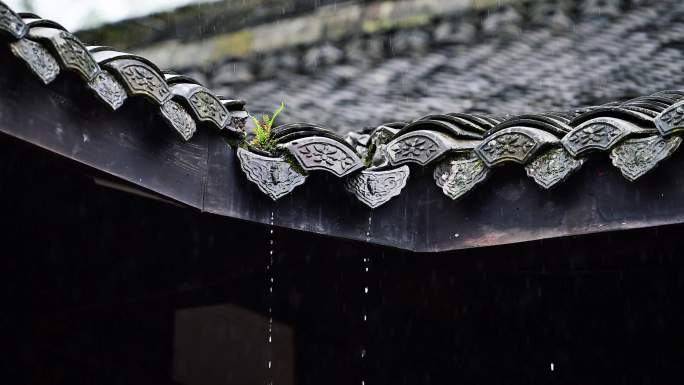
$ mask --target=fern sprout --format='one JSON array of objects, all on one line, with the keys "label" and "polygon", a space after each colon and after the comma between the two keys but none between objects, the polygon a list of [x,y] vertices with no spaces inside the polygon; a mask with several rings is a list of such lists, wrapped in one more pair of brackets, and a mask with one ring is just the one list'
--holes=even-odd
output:
[{"label": "fern sprout", "polygon": [[285,106],[282,101],[280,107],[270,116],[267,114],[262,115],[262,119],[260,120],[251,115],[251,117],[254,123],[254,137],[251,143],[256,148],[269,152],[275,152],[277,142],[272,138],[271,129],[278,115],[281,113]]}]

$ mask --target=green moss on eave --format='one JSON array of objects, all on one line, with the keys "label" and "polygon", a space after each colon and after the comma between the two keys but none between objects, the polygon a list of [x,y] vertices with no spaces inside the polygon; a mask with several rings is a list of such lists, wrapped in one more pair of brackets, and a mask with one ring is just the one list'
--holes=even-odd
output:
[{"label": "green moss on eave", "polygon": [[307,173],[306,172],[297,161],[294,157],[293,155],[286,151],[283,151],[283,156],[285,160],[292,168],[295,171],[302,175],[306,175]]}]

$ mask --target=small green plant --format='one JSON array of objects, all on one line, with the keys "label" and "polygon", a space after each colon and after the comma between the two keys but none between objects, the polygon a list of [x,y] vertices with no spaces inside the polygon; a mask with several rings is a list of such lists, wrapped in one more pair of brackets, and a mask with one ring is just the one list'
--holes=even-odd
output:
[{"label": "small green plant", "polygon": [[280,108],[276,109],[271,117],[267,114],[262,115],[262,120],[259,120],[253,116],[251,116],[255,126],[254,129],[254,137],[250,144],[255,147],[255,148],[273,153],[276,149],[276,141],[272,138],[271,129],[277,117],[285,107],[284,103],[281,102]]}]

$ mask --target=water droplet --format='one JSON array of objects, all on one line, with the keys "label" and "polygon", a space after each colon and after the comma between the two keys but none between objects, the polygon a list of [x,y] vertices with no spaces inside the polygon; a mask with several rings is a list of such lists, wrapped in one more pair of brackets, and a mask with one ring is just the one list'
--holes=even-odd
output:
[{"label": "water droplet", "polygon": [[369,292],[369,288],[367,287],[364,288],[364,293],[368,294],[367,293]]},{"label": "water droplet", "polygon": [[367,315],[364,314],[363,316],[363,320],[366,321],[367,321]]},{"label": "water droplet", "polygon": [[269,370],[272,366],[272,363],[269,359],[268,364],[268,365]]},{"label": "water droplet", "polygon": [[361,358],[365,358],[366,354],[366,350],[364,349],[362,349],[361,352]]},{"label": "water droplet", "polygon": [[552,363],[554,362],[550,363],[550,369],[553,373],[555,367],[554,363]]}]

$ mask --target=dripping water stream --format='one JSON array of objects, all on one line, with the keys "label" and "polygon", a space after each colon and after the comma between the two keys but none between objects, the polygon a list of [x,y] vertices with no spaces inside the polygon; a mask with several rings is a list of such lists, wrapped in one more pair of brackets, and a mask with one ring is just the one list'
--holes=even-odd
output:
[{"label": "dripping water stream", "polygon": [[[364,335],[368,336],[368,321],[369,299],[368,301],[370,280],[369,280],[371,261],[370,255],[366,255],[362,257],[362,284],[363,288],[362,315],[362,319],[364,331]],[[366,364],[368,350],[367,352],[368,339],[366,338],[361,347],[360,355],[362,362],[361,385],[367,385],[367,362]],[[372,210],[369,215],[367,227],[365,235],[366,243],[370,243],[371,236],[372,216]]]},{"label": "dripping water stream", "polygon": [[273,317],[274,295],[275,274],[274,269],[274,254],[275,250],[274,229],[275,214],[273,209],[270,215],[270,219],[268,231],[268,251],[266,265],[266,283],[267,291],[266,295],[268,323],[267,328],[267,385],[274,385],[273,366]]}]

